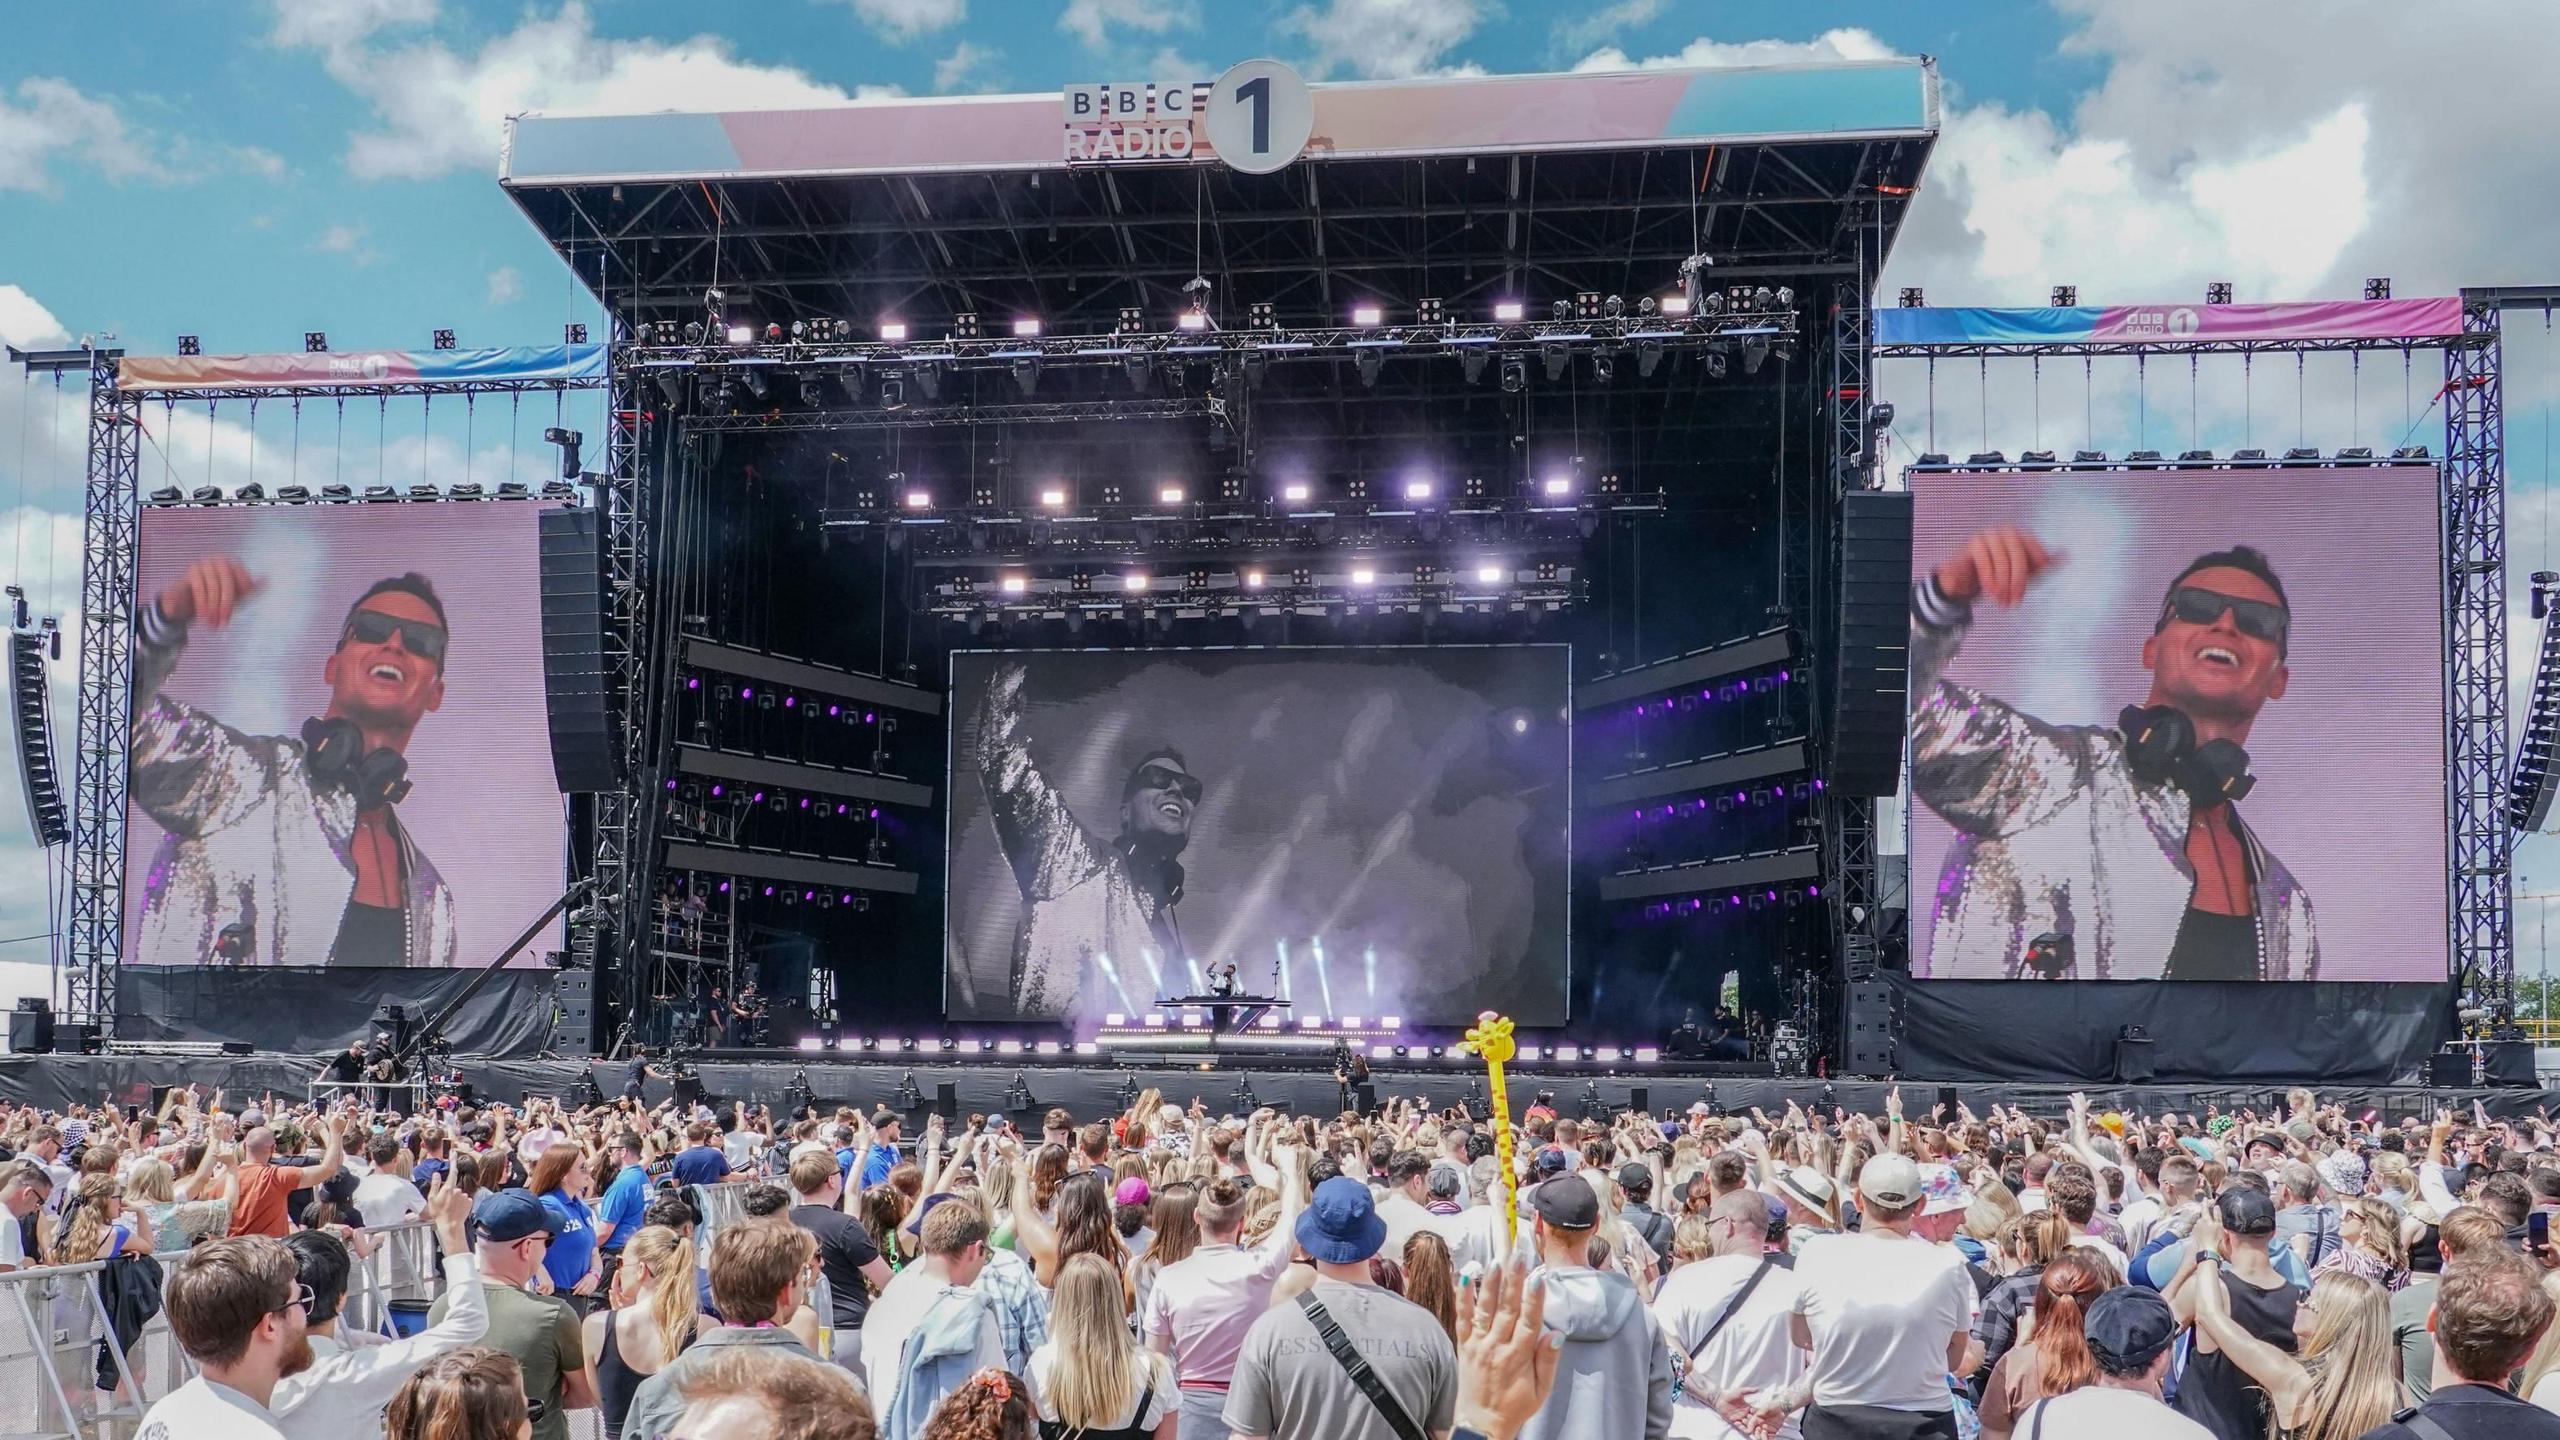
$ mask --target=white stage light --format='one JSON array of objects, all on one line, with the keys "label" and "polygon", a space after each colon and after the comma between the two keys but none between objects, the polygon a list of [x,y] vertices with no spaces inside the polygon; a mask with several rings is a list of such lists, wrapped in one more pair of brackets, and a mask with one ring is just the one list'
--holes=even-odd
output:
[{"label": "white stage light", "polygon": [[1041,322],[1035,317],[1021,317],[1013,322],[1013,334],[1018,338],[1036,338],[1041,332]]},{"label": "white stage light", "polygon": [[1265,584],[1265,575],[1263,571],[1258,569],[1248,569],[1242,573],[1242,583],[1244,588],[1257,590],[1263,588]]},{"label": "white stage light", "polygon": [[1525,306],[1523,302],[1516,300],[1497,301],[1493,307],[1493,318],[1498,322],[1519,322],[1525,317]]},{"label": "white stage light", "polygon": [[1160,503],[1170,505],[1185,503],[1185,489],[1178,485],[1165,485],[1159,491]]},{"label": "white stage light", "polygon": [[1294,483],[1284,486],[1283,497],[1285,501],[1291,503],[1305,503],[1311,498],[1311,487],[1303,483]]},{"label": "white stage light", "polygon": [[1067,503],[1067,492],[1062,488],[1053,487],[1042,490],[1039,503],[1045,508],[1056,509],[1064,508]]},{"label": "white stage light", "polygon": [[1366,587],[1374,584],[1376,577],[1374,569],[1363,566],[1354,568],[1350,573],[1350,583],[1355,586]]},{"label": "white stage light", "polygon": [[877,327],[880,340],[887,343],[903,343],[908,337],[908,325],[901,320],[891,320],[883,319]]},{"label": "white stage light", "polygon": [[1124,576],[1123,589],[1132,592],[1139,592],[1148,589],[1148,576],[1140,572],[1131,572]]},{"label": "white stage light", "polygon": [[1475,574],[1478,582],[1484,584],[1498,584],[1507,578],[1507,573],[1502,566],[1489,564],[1480,566]]},{"label": "white stage light", "polygon": [[1544,495],[1550,498],[1556,498],[1570,495],[1574,484],[1568,477],[1548,477],[1542,483],[1541,488]]},{"label": "white stage light", "polygon": [[1028,583],[1026,576],[1018,574],[1008,574],[1001,577],[1000,586],[1003,593],[1017,595],[1027,593]]},{"label": "white stage light", "polygon": [[931,507],[932,498],[929,492],[921,490],[911,490],[905,494],[905,503],[908,508],[921,510]]},{"label": "white stage light", "polygon": [[1351,312],[1351,319],[1354,326],[1367,327],[1376,327],[1383,323],[1383,312],[1381,307],[1375,304],[1362,304],[1354,307]]}]

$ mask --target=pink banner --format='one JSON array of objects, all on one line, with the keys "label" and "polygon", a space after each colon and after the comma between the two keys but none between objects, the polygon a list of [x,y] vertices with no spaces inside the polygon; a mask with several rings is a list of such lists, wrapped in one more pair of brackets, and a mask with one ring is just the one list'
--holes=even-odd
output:
[{"label": "pink banner", "polygon": [[2462,330],[2461,301],[2453,296],[2375,301],[2331,301],[2254,304],[2107,307],[2091,338],[2100,341],[2135,341],[2188,339],[2275,340],[2426,338],[2457,336]]}]

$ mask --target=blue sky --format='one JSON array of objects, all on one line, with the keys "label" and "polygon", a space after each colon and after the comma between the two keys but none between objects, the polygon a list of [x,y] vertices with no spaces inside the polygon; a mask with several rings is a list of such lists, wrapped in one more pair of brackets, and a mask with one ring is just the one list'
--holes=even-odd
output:
[{"label": "blue sky", "polygon": [[[339,347],[418,345],[447,325],[468,345],[545,342],[593,309],[494,183],[500,116],[525,109],[601,112],[827,102],[862,95],[1050,91],[1074,81],[1210,75],[1239,59],[1270,54],[1319,79],[1930,53],[1947,82],[1947,130],[1885,288],[1919,283],[1939,302],[2039,303],[2051,283],[2075,283],[2090,303],[2185,298],[2220,277],[2254,300],[2354,295],[2364,274],[2391,274],[2403,295],[2552,278],[2560,163],[2544,142],[2560,112],[2539,60],[2560,43],[2560,8],[2169,0],[1904,5],[1643,0],[1563,5],[1514,0],[1321,0],[1267,6],[1216,0],[787,0],[718,8],[660,0],[139,0],[117,7],[16,6],[0,56],[0,337],[25,346],[107,331],[138,351],[200,333],[208,350],[297,349],[305,329],[325,329]],[[78,424],[11,375],[0,382],[0,492],[13,571],[66,614],[75,601]],[[2509,357],[2515,573],[2552,563],[2543,463],[2559,349],[2536,317],[2520,317]],[[2038,423],[2034,381],[2022,370],[1941,380],[1942,448],[1968,447],[1984,425],[2013,452]],[[2316,444],[2391,443],[2399,429],[2397,361],[2343,398],[2339,376],[2314,373],[2302,420]],[[0,780],[0,942],[45,930],[42,872],[23,840],[12,772]],[[2208,442],[2289,441],[2294,412],[2287,375],[2252,419],[2218,399],[2197,420]],[[228,416],[210,435],[170,435],[171,466],[244,467],[251,434]],[[2135,377],[2105,371],[2086,402],[2104,445],[2129,446]],[[1907,366],[1885,376],[1908,445],[1920,444],[1925,377]],[[259,447],[335,443],[270,412],[253,432]],[[2560,860],[2527,850],[2527,889],[2560,888]],[[39,942],[0,945],[0,963],[41,959]],[[2519,925],[2530,952],[2538,918],[2529,903]],[[484,428],[466,448],[502,456]]]}]

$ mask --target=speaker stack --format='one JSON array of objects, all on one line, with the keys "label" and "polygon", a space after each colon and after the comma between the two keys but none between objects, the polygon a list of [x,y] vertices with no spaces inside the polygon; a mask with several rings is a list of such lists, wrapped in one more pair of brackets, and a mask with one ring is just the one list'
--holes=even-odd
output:
[{"label": "speaker stack", "polygon": [[1897,791],[1907,725],[1907,675],[1912,556],[1912,509],[1910,492],[1859,491],[1843,495],[1838,647],[1833,689],[1833,720],[1828,760],[1828,783],[1846,796],[1887,796]]},{"label": "speaker stack", "polygon": [[545,1047],[550,1054],[564,1058],[590,1058],[601,1052],[602,1006],[598,1003],[595,972],[589,969],[561,970],[555,976],[553,1023]]},{"label": "speaker stack", "polygon": [[538,533],[540,594],[546,703],[555,777],[563,794],[616,790],[621,781],[604,652],[604,585],[598,511],[563,507],[541,512]]},{"label": "speaker stack", "polygon": [[13,1054],[51,1054],[55,1045],[55,1020],[49,1002],[41,997],[20,997],[18,1008],[8,1013],[8,1047]]}]

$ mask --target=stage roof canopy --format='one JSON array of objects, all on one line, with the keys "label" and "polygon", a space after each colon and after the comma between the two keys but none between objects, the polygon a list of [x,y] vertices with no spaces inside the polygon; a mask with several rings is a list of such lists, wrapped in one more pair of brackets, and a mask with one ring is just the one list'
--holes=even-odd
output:
[{"label": "stage roof canopy", "polygon": [[1709,253],[1719,282],[1798,283],[1856,274],[1862,231],[1870,271],[1892,242],[1939,126],[1936,67],[1926,59],[1775,67],[1649,70],[1311,86],[1312,134],[1297,159],[1272,174],[1246,174],[1216,159],[1068,164],[1063,94],[889,100],[818,109],[596,117],[523,116],[511,122],[501,180],[552,245],[625,318],[699,319],[706,288],[723,289],[733,318],[843,317],[864,331],[891,315],[932,336],[963,312],[995,325],[1037,315],[1051,333],[1108,332],[1125,306],[1167,327],[1194,275],[1210,279],[1218,324],[1238,327],[1254,302],[1271,303],[1282,326],[1340,325],[1354,303],[1378,303],[1392,323],[1410,323],[1423,298],[1440,299],[1452,317],[1480,318],[1498,298],[1543,306],[1585,290],[1635,297],[1671,290],[1684,257]]}]

